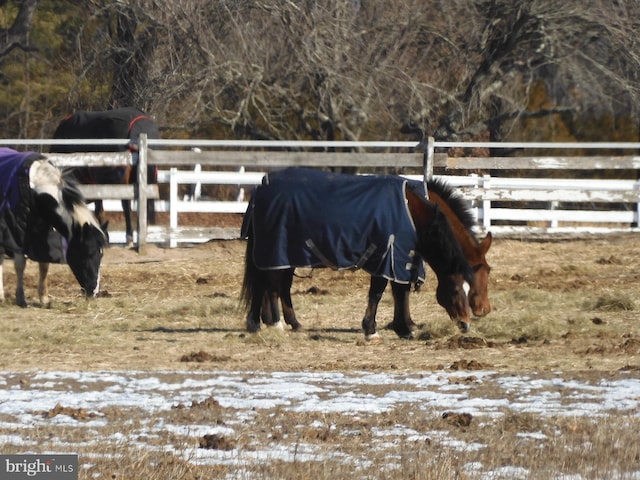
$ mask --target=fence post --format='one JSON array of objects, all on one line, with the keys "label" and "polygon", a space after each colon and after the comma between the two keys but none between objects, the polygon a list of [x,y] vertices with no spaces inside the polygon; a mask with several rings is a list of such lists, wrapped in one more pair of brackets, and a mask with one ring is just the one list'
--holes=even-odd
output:
[{"label": "fence post", "polygon": [[170,248],[175,248],[177,245],[177,241],[175,240],[176,232],[178,225],[178,185],[177,176],[178,170],[174,167],[170,168],[169,189],[169,228]]},{"label": "fence post", "polygon": [[[491,212],[490,214],[491,206],[491,200],[483,200],[482,203],[483,227],[485,231],[489,230],[491,226]],[[490,175],[484,175],[480,180],[480,184],[484,191],[483,196],[485,198],[487,197],[486,192],[490,187]]]},{"label": "fence post", "polygon": [[[549,227],[552,228],[556,228],[560,225],[557,219],[551,219],[549,223]],[[556,210],[559,206],[559,202],[557,201],[551,201],[550,204],[550,210],[552,211]]]},{"label": "fence post", "polygon": [[147,179],[147,133],[142,133],[139,138],[138,149],[137,182],[137,190],[136,194],[137,206],[137,248],[139,252],[147,244]]},{"label": "fence post", "polygon": [[[632,224],[632,227],[636,227],[636,228],[640,227],[640,199],[636,205],[635,220],[635,224]],[[640,193],[640,179],[638,179],[634,184],[633,190],[636,192]]]},{"label": "fence post", "polygon": [[422,144],[424,149],[423,162],[423,180],[424,184],[425,194],[428,199],[429,196],[428,191],[428,187],[427,182],[433,178],[434,149],[435,150],[433,137],[428,137],[426,144]]}]

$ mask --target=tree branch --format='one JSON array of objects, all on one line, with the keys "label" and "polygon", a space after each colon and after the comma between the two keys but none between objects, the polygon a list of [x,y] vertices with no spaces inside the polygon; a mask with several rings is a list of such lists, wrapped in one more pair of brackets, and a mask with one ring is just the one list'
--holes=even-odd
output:
[{"label": "tree branch", "polygon": [[19,11],[11,27],[7,29],[0,29],[0,60],[9,54],[13,50],[17,48],[27,52],[37,51],[38,50],[28,45],[28,35],[34,13],[37,7],[38,0],[24,0],[20,5]]}]

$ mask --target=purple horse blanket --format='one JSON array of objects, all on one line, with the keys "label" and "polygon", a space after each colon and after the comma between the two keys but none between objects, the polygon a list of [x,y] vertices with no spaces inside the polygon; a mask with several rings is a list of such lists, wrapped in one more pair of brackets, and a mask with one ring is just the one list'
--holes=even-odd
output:
[{"label": "purple horse blanket", "polygon": [[253,260],[257,268],[265,270],[301,267],[327,267],[335,269],[362,269],[375,276],[380,276],[399,283],[415,283],[424,280],[424,262],[416,253],[417,235],[406,201],[407,180],[390,176],[356,176],[299,168],[290,168],[265,175],[262,185],[254,191],[243,223],[242,234],[245,238],[251,235],[253,239]]},{"label": "purple horse blanket", "polygon": [[45,158],[36,152],[20,152],[7,148],[0,148],[0,251],[4,250],[9,253],[23,253],[33,260],[42,262],[59,263],[65,263],[66,245],[66,240],[39,214],[35,200],[35,194],[29,186],[29,170],[32,162]]}]

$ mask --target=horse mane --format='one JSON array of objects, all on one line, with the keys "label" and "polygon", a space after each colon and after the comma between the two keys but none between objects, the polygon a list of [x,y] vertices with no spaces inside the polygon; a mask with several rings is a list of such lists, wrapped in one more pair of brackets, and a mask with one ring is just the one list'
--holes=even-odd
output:
[{"label": "horse mane", "polygon": [[426,230],[418,241],[422,244],[423,253],[428,256],[428,263],[434,264],[434,268],[437,272],[452,273],[461,273],[470,284],[473,280],[473,271],[466,258],[458,241],[457,241],[446,217],[437,205],[426,200],[426,198],[419,196],[420,200],[425,203],[428,208],[433,210],[432,218]]},{"label": "horse mane", "polygon": [[88,224],[96,228],[105,235],[100,225],[94,214],[90,211],[86,204],[86,200],[79,189],[77,183],[72,177],[69,171],[65,171],[62,175],[62,181],[61,190],[63,203],[70,214],[74,223],[84,226]]},{"label": "horse mane", "polygon": [[427,181],[427,187],[429,191],[432,191],[442,198],[451,209],[465,227],[465,229],[471,233],[473,228],[476,224],[476,220],[471,210],[469,203],[449,184],[444,179],[434,178]]},{"label": "horse mane", "polygon": [[62,172],[62,184],[61,182],[62,197],[66,207],[70,210],[76,205],[85,204],[85,199],[78,187],[78,183],[74,180],[71,172],[67,170]]}]

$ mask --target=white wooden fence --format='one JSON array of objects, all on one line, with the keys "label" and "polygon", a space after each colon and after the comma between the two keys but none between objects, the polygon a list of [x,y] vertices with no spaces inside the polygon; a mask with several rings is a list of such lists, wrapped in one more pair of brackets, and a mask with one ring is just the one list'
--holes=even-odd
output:
[{"label": "white wooden fence", "polygon": [[[156,211],[169,211],[169,226],[147,226],[145,205],[148,198],[157,198],[157,189],[153,187],[138,188],[122,186],[91,190],[88,196],[113,199],[135,198],[139,210],[137,240],[142,245],[147,241],[175,246],[182,242],[193,243],[216,238],[237,237],[238,232],[205,225],[199,228],[180,227],[180,213],[243,213],[247,205],[247,196],[230,201],[194,197],[186,199],[179,194],[179,185],[194,185],[196,192],[201,185],[233,185],[248,190],[259,184],[266,171],[287,166],[332,167],[357,167],[359,171],[368,172],[386,169],[416,179],[435,174],[443,177],[474,205],[480,231],[490,231],[496,235],[518,236],[626,232],[637,232],[640,213],[640,157],[636,156],[452,157],[435,151],[451,147],[526,149],[640,150],[640,143],[521,143],[435,142],[432,138],[425,142],[356,142],[153,140],[141,137],[139,165],[151,164],[159,166],[158,184],[169,183],[169,197],[155,201]],[[114,154],[57,154],[51,158],[61,166],[129,164],[133,161],[128,153]],[[589,173],[581,176],[597,177],[608,171],[633,172],[628,180],[571,178],[565,171]],[[71,142],[77,144],[79,140],[63,141],[6,140],[0,143],[14,146],[20,143],[27,145]],[[105,201],[105,208],[120,210],[119,201]],[[120,242],[120,234],[111,232],[111,239]],[[91,141],[86,143],[115,143],[124,141]],[[146,185],[146,178],[138,178],[142,185]],[[146,173],[146,167],[138,170]]]}]

